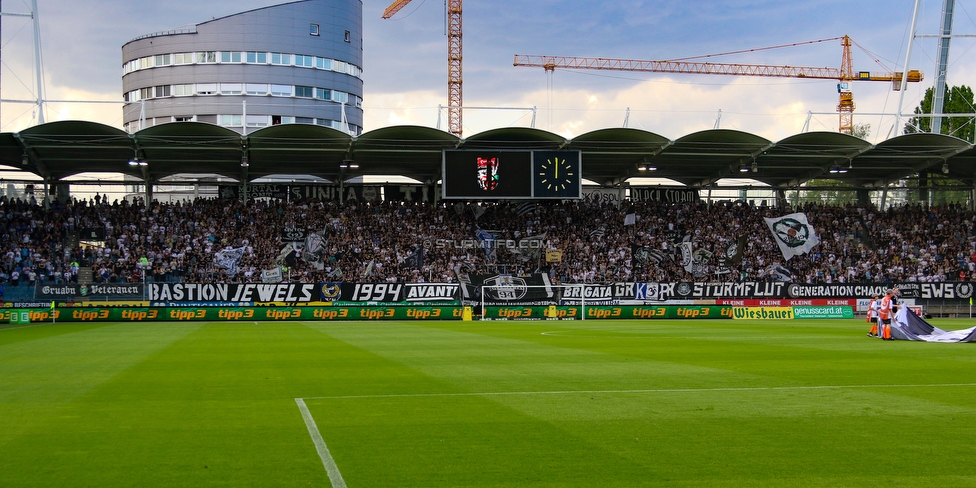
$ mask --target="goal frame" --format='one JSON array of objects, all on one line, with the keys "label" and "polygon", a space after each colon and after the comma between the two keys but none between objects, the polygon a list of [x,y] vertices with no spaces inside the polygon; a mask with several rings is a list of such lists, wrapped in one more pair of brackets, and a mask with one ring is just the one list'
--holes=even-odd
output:
[{"label": "goal frame", "polygon": [[[593,302],[601,300],[587,299],[584,295],[578,298],[564,299],[564,290],[573,287],[586,286],[582,284],[552,284],[548,285],[520,285],[516,288],[537,289],[543,289],[556,290],[555,296],[551,299],[551,303],[540,306],[557,305],[564,305],[563,301],[570,300],[574,302],[567,305],[577,305],[577,300],[580,307],[580,316],[579,320],[586,320],[586,313],[587,301]],[[483,285],[480,285],[480,320],[485,321],[486,306],[496,306],[494,305],[486,305],[486,290],[500,289],[498,290],[513,289],[517,287],[513,285]],[[516,302],[511,305],[518,305]]]}]

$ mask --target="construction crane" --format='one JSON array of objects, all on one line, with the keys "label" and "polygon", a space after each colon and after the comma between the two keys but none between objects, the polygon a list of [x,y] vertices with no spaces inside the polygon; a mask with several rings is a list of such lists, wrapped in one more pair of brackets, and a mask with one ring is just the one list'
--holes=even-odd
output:
[{"label": "construction crane", "polygon": [[[892,83],[893,90],[900,90],[903,77],[903,72],[892,72],[876,73],[865,71],[854,72],[851,51],[852,42],[849,36],[845,36],[791,44],[662,61],[652,61],[621,59],[556,56],[515,55],[514,66],[542,67],[550,73],[557,68],[649,72],[728,75],[823,79],[837,80],[839,99],[837,110],[839,114],[839,131],[848,134],[853,133],[853,114],[855,106],[850,86],[851,81],[886,81]],[[686,60],[815,43],[840,39],[843,50],[841,68],[827,68],[698,62],[690,62]],[[920,82],[924,76],[919,70],[909,70],[906,79],[910,82]]]},{"label": "construction crane", "polygon": [[[449,131],[460,138],[462,133],[462,0],[446,0],[448,26],[447,30],[448,42],[448,109]],[[384,11],[382,18],[388,20],[412,0],[397,0]]]}]

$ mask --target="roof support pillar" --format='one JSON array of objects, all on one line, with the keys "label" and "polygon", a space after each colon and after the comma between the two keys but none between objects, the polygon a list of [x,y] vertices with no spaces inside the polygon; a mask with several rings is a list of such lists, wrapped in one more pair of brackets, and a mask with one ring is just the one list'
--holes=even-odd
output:
[{"label": "roof support pillar", "polygon": [[918,202],[926,206],[930,206],[930,192],[929,188],[930,176],[928,172],[924,171],[920,171],[918,174],[918,192],[917,194]]}]

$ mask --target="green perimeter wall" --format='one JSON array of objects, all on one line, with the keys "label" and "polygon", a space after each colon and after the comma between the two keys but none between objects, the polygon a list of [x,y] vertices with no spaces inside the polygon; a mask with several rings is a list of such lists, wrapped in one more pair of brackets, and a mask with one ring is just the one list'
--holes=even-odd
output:
[{"label": "green perimeter wall", "polygon": [[[461,320],[464,308],[457,306],[344,307],[139,307],[8,309],[0,311],[0,322],[25,323],[24,314],[28,314],[29,322],[154,321],[223,321],[342,320]],[[578,306],[539,306],[509,307],[491,306],[485,307],[484,319],[526,320],[563,319],[704,319],[730,319],[764,314],[768,309],[761,307],[738,307],[709,305],[663,306],[593,306],[582,308]],[[768,310],[787,312],[782,318],[854,318],[852,307],[799,307],[773,307]]]},{"label": "green perimeter wall", "polygon": [[[29,313],[29,322],[158,321],[222,321],[341,320],[462,320],[463,307],[456,306],[438,307],[398,307],[187,307],[155,308],[149,307],[63,308],[7,309],[0,311],[0,322],[27,323],[21,318],[24,312]],[[705,318],[732,319],[732,307],[726,306],[593,306],[585,308],[585,319],[646,319]],[[485,319],[579,319],[584,313],[579,306],[529,306],[525,307],[486,307]]]}]

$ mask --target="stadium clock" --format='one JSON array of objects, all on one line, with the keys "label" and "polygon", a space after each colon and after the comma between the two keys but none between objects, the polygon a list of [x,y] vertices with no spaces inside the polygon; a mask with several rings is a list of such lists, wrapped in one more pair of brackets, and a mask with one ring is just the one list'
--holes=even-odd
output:
[{"label": "stadium clock", "polygon": [[534,161],[533,168],[534,190],[532,195],[536,198],[552,198],[573,199],[581,197],[581,182],[580,153],[576,151],[534,151],[533,156]]}]

